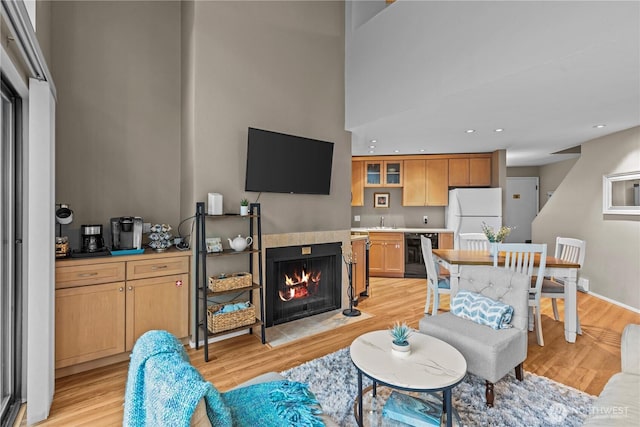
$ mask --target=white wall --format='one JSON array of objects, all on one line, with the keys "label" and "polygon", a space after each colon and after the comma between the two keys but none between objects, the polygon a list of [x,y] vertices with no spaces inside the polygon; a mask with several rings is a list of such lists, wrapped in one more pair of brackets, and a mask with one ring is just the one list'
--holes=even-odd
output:
[{"label": "white wall", "polygon": [[48,415],[54,392],[55,299],[54,272],[54,233],[55,139],[55,101],[51,93],[50,85],[46,82],[30,79],[29,86],[29,134],[25,149],[25,155],[27,159],[25,190],[27,221],[25,228],[27,274],[25,280],[28,305],[27,348],[27,425],[45,419]]},{"label": "white wall", "polygon": [[606,174],[636,171],[640,170],[640,126],[631,129],[586,142],[582,146],[582,154],[533,223],[532,232],[534,242],[547,243],[552,253],[556,236],[572,237],[585,240],[587,245],[585,263],[580,276],[590,279],[590,291],[640,311],[640,216],[602,215],[602,176]]}]

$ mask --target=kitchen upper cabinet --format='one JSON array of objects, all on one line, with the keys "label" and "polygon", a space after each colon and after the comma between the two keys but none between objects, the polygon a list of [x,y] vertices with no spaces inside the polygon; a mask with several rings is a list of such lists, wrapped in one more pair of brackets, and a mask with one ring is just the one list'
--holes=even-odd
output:
[{"label": "kitchen upper cabinet", "polygon": [[450,158],[448,166],[449,170],[448,176],[449,176],[448,185],[452,187],[486,187],[491,185],[491,157],[471,157],[469,158]]},{"label": "kitchen upper cabinet", "polygon": [[371,276],[388,277],[404,277],[404,234],[391,232],[374,232],[369,234],[370,245],[369,256],[369,272]]},{"label": "kitchen upper cabinet", "polygon": [[397,160],[379,160],[377,161],[368,161],[364,162],[365,168],[365,187],[402,187],[402,175],[403,161]]},{"label": "kitchen upper cabinet", "polygon": [[364,161],[352,161],[351,202],[351,206],[364,206]]},{"label": "kitchen upper cabinet", "polygon": [[448,159],[429,159],[427,160],[405,160],[403,166],[404,181],[403,188],[403,206],[446,206],[448,202]]}]

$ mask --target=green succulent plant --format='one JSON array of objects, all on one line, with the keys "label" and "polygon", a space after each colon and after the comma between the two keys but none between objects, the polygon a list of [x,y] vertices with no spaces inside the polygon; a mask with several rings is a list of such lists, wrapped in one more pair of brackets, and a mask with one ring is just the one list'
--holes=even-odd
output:
[{"label": "green succulent plant", "polygon": [[414,332],[405,322],[400,323],[399,321],[396,321],[393,326],[389,331],[393,339],[393,343],[400,346],[408,345],[409,344],[408,340],[409,336]]},{"label": "green succulent plant", "polygon": [[242,206],[247,206],[249,205],[249,201],[245,198],[243,199],[241,199],[240,204]]}]

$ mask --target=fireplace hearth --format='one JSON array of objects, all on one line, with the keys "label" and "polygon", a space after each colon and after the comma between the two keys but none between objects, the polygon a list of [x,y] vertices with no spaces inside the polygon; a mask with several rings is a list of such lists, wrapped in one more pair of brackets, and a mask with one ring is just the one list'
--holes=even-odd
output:
[{"label": "fireplace hearth", "polygon": [[266,250],[265,323],[267,327],[276,325],[321,313],[341,308],[342,271],[341,266],[341,242],[270,248]]}]

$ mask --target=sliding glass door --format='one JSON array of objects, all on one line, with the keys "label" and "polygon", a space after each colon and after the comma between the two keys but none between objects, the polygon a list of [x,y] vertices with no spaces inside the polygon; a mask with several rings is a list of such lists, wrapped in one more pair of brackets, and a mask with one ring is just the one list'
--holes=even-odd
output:
[{"label": "sliding glass door", "polygon": [[0,425],[11,425],[20,403],[21,363],[22,290],[21,283],[21,205],[22,201],[21,178],[20,101],[2,80],[1,89],[1,102],[0,113],[1,117],[0,182],[0,341]]}]

